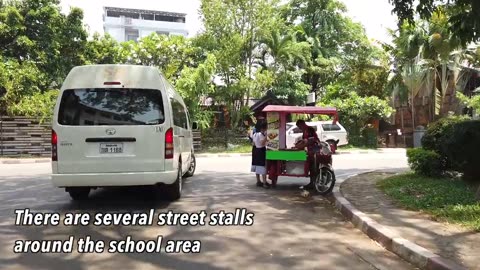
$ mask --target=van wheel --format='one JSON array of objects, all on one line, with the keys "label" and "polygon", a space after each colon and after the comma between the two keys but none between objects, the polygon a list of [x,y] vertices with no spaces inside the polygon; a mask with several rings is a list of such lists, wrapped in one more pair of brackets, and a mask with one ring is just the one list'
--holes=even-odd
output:
[{"label": "van wheel", "polygon": [[182,172],[181,163],[180,161],[178,165],[177,176],[176,181],[172,184],[166,185],[164,186],[165,196],[166,196],[168,200],[173,201],[177,200],[181,197],[182,187]]},{"label": "van wheel", "polygon": [[196,169],[196,159],[194,154],[192,152],[192,159],[188,170],[186,174],[185,173],[185,177],[191,177],[193,176]]},{"label": "van wheel", "polygon": [[69,193],[71,198],[76,201],[83,200],[87,199],[89,195],[90,191],[90,188],[86,187],[77,187],[73,188],[68,188],[67,190]]}]

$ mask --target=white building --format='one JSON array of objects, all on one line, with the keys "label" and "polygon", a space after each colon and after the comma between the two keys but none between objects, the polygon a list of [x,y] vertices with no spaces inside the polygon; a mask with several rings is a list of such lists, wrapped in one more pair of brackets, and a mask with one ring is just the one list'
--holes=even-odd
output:
[{"label": "white building", "polygon": [[188,36],[188,33],[186,25],[186,14],[182,13],[178,13],[158,11],[133,9],[110,7],[104,7],[103,21],[104,23],[104,32],[109,34],[119,42],[134,40],[147,36],[155,32],[159,34],[172,35],[179,35]]}]

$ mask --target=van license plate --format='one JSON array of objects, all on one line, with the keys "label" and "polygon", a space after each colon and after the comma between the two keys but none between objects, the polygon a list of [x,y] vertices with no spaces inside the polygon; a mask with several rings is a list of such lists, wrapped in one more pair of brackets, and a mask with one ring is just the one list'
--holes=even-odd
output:
[{"label": "van license plate", "polygon": [[123,153],[123,144],[119,143],[121,144],[116,143],[118,144],[100,144],[100,152],[101,154],[118,153]]}]

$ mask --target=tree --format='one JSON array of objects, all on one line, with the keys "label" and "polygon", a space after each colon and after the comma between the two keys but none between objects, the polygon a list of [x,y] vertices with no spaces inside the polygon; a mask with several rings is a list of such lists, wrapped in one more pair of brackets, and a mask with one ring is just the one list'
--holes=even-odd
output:
[{"label": "tree", "polygon": [[[480,95],[477,95],[470,97],[465,96],[463,93],[459,92],[457,92],[456,96],[464,106],[469,107],[470,107],[478,114],[480,111]],[[478,89],[477,87],[477,91],[480,90],[480,86]]]},{"label": "tree", "polygon": [[[422,94],[431,98],[432,104],[429,111],[431,112],[430,119],[433,120],[436,114],[440,116],[443,102],[449,88],[449,84],[453,81],[454,85],[462,84],[463,79],[459,71],[461,59],[459,51],[460,51],[461,41],[450,31],[448,14],[442,7],[438,7],[432,14],[429,21],[423,20],[419,20],[414,24],[407,21],[403,23],[398,31],[392,32],[394,47],[387,48],[392,55],[395,62],[394,76],[390,83],[390,89],[395,90],[395,94],[400,94],[404,102],[406,96],[413,98],[410,94],[417,94],[419,90],[412,91],[406,81],[414,82],[421,84],[424,90]],[[421,65],[413,69],[412,65]],[[407,78],[404,76],[412,76],[415,78]],[[452,71],[454,76],[450,76]]]},{"label": "tree", "polygon": [[[71,9],[69,14],[65,15],[60,12],[59,1],[55,0],[21,0],[15,1],[2,2],[0,6],[0,106],[2,113],[10,113],[34,115],[44,115],[43,102],[51,102],[53,95],[51,90],[58,87],[73,66],[85,64],[84,54],[86,43],[87,33],[83,26],[83,11],[77,8]],[[38,98],[38,103],[33,102],[32,97]]]},{"label": "tree", "polygon": [[159,35],[156,33],[152,33],[152,34],[141,39],[137,43],[132,41],[123,44],[123,54],[127,56],[127,63],[140,65],[155,66],[161,70],[168,79],[175,80],[179,78],[181,72],[184,67],[195,67],[203,60],[201,56],[201,48],[193,46],[191,41],[183,36],[173,35],[174,36]]},{"label": "tree", "polygon": [[14,1],[4,4],[0,9],[0,49],[4,57],[15,59],[20,62],[27,61],[34,61],[40,70],[48,76],[48,82],[54,86],[60,84],[68,71],[74,66],[84,63],[81,52],[83,52],[86,43],[87,33],[83,25],[83,10],[76,8],[72,8],[69,14],[65,15],[61,13],[58,0],[25,0],[21,1]]},{"label": "tree", "polygon": [[389,105],[387,101],[374,96],[366,97],[362,97],[354,92],[350,92],[345,97],[332,100],[325,102],[320,102],[317,106],[336,107],[340,116],[340,122],[344,125],[351,136],[360,136],[371,120],[378,119],[384,119],[388,117],[392,114],[393,110]]},{"label": "tree", "polygon": [[205,32],[202,36],[201,40],[214,55],[217,60],[217,73],[221,78],[224,85],[217,86],[217,89],[214,94],[217,101],[222,102],[229,106],[231,115],[236,119],[241,118],[240,114],[248,103],[254,89],[255,89],[253,78],[255,71],[254,59],[258,41],[266,35],[265,30],[271,24],[275,23],[275,8],[277,5],[277,0],[247,0],[233,1],[211,0],[201,0],[201,15],[203,23],[205,27]]},{"label": "tree", "polygon": [[[291,0],[283,9],[283,16],[289,25],[298,25],[304,32],[297,32],[300,41],[306,41],[311,44],[310,63],[306,68],[306,72],[303,77],[303,81],[310,86],[310,91],[319,94],[324,94],[325,89],[330,85],[335,83],[350,84],[353,76],[361,84],[365,77],[364,73],[379,71],[379,67],[375,57],[374,48],[366,36],[365,31],[361,25],[354,22],[344,14],[346,10],[346,6],[338,0]],[[361,86],[356,85],[349,87],[365,92],[365,85]],[[381,82],[380,77],[386,76],[378,74]],[[359,73],[358,67],[362,69]],[[383,92],[382,88],[379,92]]]},{"label": "tree", "polygon": [[47,75],[41,72],[37,66],[33,61],[29,61],[19,62],[10,58],[9,60],[0,61],[0,97],[1,95],[0,104],[0,113],[13,113],[13,106],[15,105],[18,112],[18,104],[21,103],[22,99],[44,91],[43,87],[47,86]]},{"label": "tree", "polygon": [[477,0],[454,0],[448,1],[445,5],[445,1],[425,0],[418,0],[416,6],[414,4],[414,0],[387,0],[394,5],[393,11],[399,18],[399,27],[406,21],[410,23],[415,23],[414,17],[417,12],[419,14],[421,19],[429,20],[437,9],[440,7],[446,7],[451,15],[449,18],[449,31],[465,45],[473,41],[477,41],[480,36],[480,2]]},{"label": "tree", "polygon": [[388,78],[390,72],[388,64],[389,64],[387,55],[385,51],[367,42],[365,42],[357,45],[353,52],[345,54],[342,58],[342,71],[338,78],[336,83],[342,85],[344,87],[356,92],[361,96],[376,96],[385,100],[387,94],[386,89]]},{"label": "tree", "polygon": [[290,104],[302,104],[308,91],[309,86],[302,82],[302,77],[305,73],[304,68],[310,64],[311,59],[310,55],[311,49],[310,43],[297,40],[296,34],[304,31],[299,27],[294,27],[286,25],[282,20],[278,19],[277,23],[271,26],[264,38],[259,41],[259,45],[258,62],[261,68],[256,74],[255,85],[260,86],[257,93],[263,95],[269,90],[278,97],[283,97],[289,100]]},{"label": "tree", "polygon": [[195,68],[186,67],[182,71],[179,79],[175,83],[176,89],[185,100],[185,102],[189,110],[202,128],[209,128],[210,120],[211,115],[205,111],[199,109],[199,97],[207,96],[214,91],[213,76],[216,69],[216,57],[212,54],[208,54],[206,60]]},{"label": "tree", "polygon": [[[275,27],[269,30],[267,35],[260,40],[261,45],[260,46],[261,51],[260,56],[260,65],[264,68],[268,68],[269,66],[276,71],[282,71],[293,70],[296,64],[304,66],[308,65],[310,61],[310,44],[304,41],[302,42],[297,41],[296,33],[298,30],[284,26],[283,29],[279,29],[279,27]],[[266,63],[269,59],[272,63]],[[281,34],[282,32],[286,34]]]},{"label": "tree", "polygon": [[112,37],[107,33],[103,36],[95,32],[92,39],[87,42],[85,55],[85,59],[87,64],[113,64],[122,63],[126,62],[126,58],[124,54],[122,54],[122,48],[118,42]]}]

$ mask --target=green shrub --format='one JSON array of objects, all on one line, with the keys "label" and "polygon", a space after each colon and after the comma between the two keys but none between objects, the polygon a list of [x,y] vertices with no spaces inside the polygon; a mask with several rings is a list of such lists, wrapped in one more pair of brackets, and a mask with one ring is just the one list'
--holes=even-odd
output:
[{"label": "green shrub", "polygon": [[441,157],[439,154],[434,151],[421,148],[413,148],[407,150],[408,163],[411,169],[416,173],[420,175],[429,176],[439,176],[443,174],[443,169]]},{"label": "green shrub", "polygon": [[375,148],[378,146],[377,135],[376,129],[372,128],[365,128],[363,132],[365,140],[365,146],[373,148]]},{"label": "green shrub", "polygon": [[451,136],[444,139],[446,143],[442,145],[441,150],[446,156],[446,157],[450,162],[454,170],[464,173],[464,176],[469,179],[480,181],[480,120],[471,120],[470,121],[466,121],[455,124]]},{"label": "green shrub", "polygon": [[449,138],[451,138],[454,131],[455,124],[463,122],[467,120],[468,118],[461,116],[451,116],[449,117],[443,118],[435,122],[431,123],[428,127],[426,132],[422,138],[422,147],[427,150],[431,150],[437,152],[441,157],[442,163],[445,170],[451,169],[452,166],[450,161],[448,160],[446,152],[444,151],[446,142]]}]

